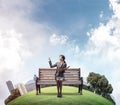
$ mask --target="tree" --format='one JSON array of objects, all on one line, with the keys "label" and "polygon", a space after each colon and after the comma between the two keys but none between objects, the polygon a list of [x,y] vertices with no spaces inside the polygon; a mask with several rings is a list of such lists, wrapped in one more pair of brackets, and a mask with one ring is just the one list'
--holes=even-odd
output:
[{"label": "tree", "polygon": [[95,94],[98,89],[98,80],[100,79],[100,75],[92,72],[88,74],[90,75],[87,77],[87,82],[91,84],[91,85],[94,90],[94,92]]},{"label": "tree", "polygon": [[106,96],[112,93],[113,89],[111,84],[109,84],[109,82],[105,76],[103,75],[98,74],[93,72],[89,73],[89,74],[87,78],[87,82],[90,83],[90,84],[94,90],[94,93],[97,93],[105,97]]},{"label": "tree", "polygon": [[110,84],[109,83],[107,87],[106,90],[107,88],[107,93],[110,94],[112,93],[113,89],[112,85]]},{"label": "tree", "polygon": [[102,76],[101,77],[98,81],[98,85],[100,92],[100,93],[103,97],[105,95],[107,91],[108,81],[104,75]]}]

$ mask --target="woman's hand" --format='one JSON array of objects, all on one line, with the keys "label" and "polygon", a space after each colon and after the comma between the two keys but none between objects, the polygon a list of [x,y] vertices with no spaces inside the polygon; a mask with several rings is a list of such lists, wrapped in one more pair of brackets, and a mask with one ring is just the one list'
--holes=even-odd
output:
[{"label": "woman's hand", "polygon": [[71,67],[69,66],[65,69],[67,70]]}]

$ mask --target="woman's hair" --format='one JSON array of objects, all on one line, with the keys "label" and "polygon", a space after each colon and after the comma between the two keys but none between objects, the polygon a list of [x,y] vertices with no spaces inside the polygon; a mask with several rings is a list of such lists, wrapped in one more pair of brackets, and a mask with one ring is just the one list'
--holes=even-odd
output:
[{"label": "woman's hair", "polygon": [[60,55],[63,59],[64,62],[65,60],[65,56],[64,55]]}]

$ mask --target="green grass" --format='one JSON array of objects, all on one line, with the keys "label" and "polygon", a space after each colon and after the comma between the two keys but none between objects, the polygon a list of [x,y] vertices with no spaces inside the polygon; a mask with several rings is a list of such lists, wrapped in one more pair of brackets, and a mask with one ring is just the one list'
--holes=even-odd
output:
[{"label": "green grass", "polygon": [[83,95],[79,95],[78,92],[77,94],[78,88],[74,87],[66,86],[63,87],[63,97],[61,98],[57,98],[57,97],[56,93],[57,95],[56,87],[55,86],[51,87],[42,88],[42,93],[39,95],[35,95],[35,91],[30,92],[22,96],[17,98],[8,104],[9,105],[114,105],[113,103],[106,99],[98,95],[88,91],[84,90],[83,91]]}]

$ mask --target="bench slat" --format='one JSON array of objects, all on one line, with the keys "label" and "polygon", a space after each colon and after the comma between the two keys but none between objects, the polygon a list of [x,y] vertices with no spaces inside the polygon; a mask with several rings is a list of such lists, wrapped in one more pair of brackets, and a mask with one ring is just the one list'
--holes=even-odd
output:
[{"label": "bench slat", "polygon": [[[57,71],[40,71],[39,73],[47,74],[48,72],[48,74],[51,73],[55,73]],[[70,73],[74,74],[75,72],[75,74],[80,72],[78,71],[65,71],[65,73]]]},{"label": "bench slat", "polygon": [[[63,81],[62,85],[63,83],[63,85],[66,84],[81,84],[81,81]],[[51,84],[56,85],[56,81],[41,81],[36,84]]]},{"label": "bench slat", "polygon": [[[39,71],[39,76],[40,80],[36,83],[39,84],[52,84],[50,85],[55,84],[56,84],[55,77],[55,75],[56,69],[50,68],[51,69],[45,68],[47,69],[43,68],[40,68]],[[65,81],[64,79],[63,84],[81,84],[80,75],[80,69],[78,68],[71,68],[67,70],[66,70],[64,74],[65,78]]]},{"label": "bench slat", "polygon": [[[55,74],[40,74],[39,76],[41,77],[42,76],[55,76]],[[79,74],[64,74],[65,77],[69,76],[73,77],[71,76],[79,76]]]},{"label": "bench slat", "polygon": [[[75,80],[80,80],[77,78],[73,79],[75,78],[70,79],[72,78],[67,79],[69,78],[66,79],[65,77],[65,80],[74,81]],[[50,81],[52,81],[56,79],[54,78],[49,78],[49,82]],[[46,78],[44,79],[42,79],[42,80],[47,81],[48,81],[48,79]],[[40,80],[40,81],[41,81],[41,80]]]},{"label": "bench slat", "polygon": [[[66,78],[70,79],[68,78],[72,79],[73,78],[74,79],[75,78],[79,79],[81,77],[77,76],[65,76],[64,78],[68,79]],[[40,79],[44,79],[55,78],[55,76],[41,76]]]}]

